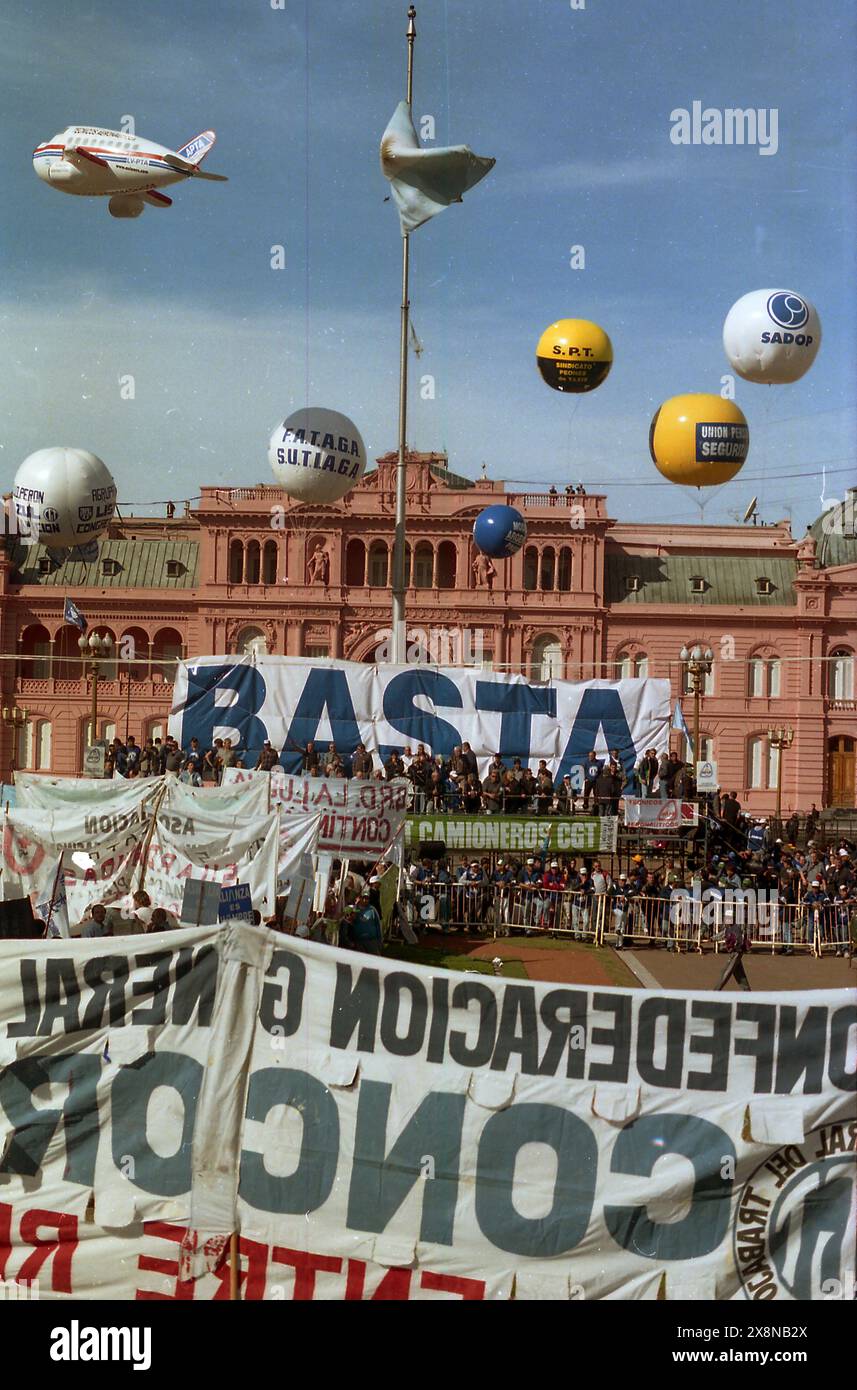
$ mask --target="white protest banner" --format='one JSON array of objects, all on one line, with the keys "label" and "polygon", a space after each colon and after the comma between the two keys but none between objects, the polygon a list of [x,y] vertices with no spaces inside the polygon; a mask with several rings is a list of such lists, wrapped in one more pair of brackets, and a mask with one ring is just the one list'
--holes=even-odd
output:
[{"label": "white protest banner", "polygon": [[242,658],[202,657],[178,665],[169,730],[185,748],[194,736],[202,747],[210,747],[215,737],[231,737],[249,763],[269,739],[281,752],[281,765],[294,774],[301,768],[301,751],[312,741],[321,752],[332,739],[341,754],[350,757],[361,741],[379,765],[393,751],[424,744],[433,754],[450,755],[455,747],[469,741],[482,769],[496,752],[507,761],[519,756],[525,764],[544,757],[558,780],[587,760],[592,749],[602,755],[615,747],[629,773],[647,748],[667,751],[670,722],[670,688],[668,680],[532,681],[520,675],[457,667],[395,666],[250,654]]},{"label": "white protest banner", "polygon": [[[273,808],[269,803],[268,790],[263,779],[222,786],[208,785],[197,787],[173,777],[167,777],[164,807],[179,814],[192,815],[199,810],[212,815],[222,814],[255,817],[267,815]],[[268,774],[259,774],[263,778]]]},{"label": "white protest banner", "polygon": [[[788,1301],[822,1298],[833,1280],[847,1289],[854,1270],[856,1012],[852,990],[733,994],[589,988],[460,974],[350,952],[242,925],[161,934],[156,943],[110,942],[110,987],[104,988],[104,942],[0,942],[0,1114],[8,1136],[0,1163],[0,1240],[6,1281],[39,1281],[39,1298],[226,1299],[229,1279],[222,1257],[231,1231],[239,1230],[242,1298],[276,1300],[555,1298],[687,1298]],[[65,1098],[50,1107],[41,1098],[48,1090]]]},{"label": "white protest banner", "polygon": [[201,807],[191,815],[160,811],[145,859],[145,888],[154,903],[179,917],[185,880],[192,878],[217,883],[224,887],[243,882],[250,886],[253,905],[266,917],[275,911],[277,869],[280,852],[279,816],[274,814],[251,818],[220,813],[208,815]]},{"label": "white protest banner", "polygon": [[88,778],[64,777],[50,777],[43,774],[16,772],[17,810],[36,808],[57,811],[75,806],[91,809],[97,807],[106,812],[121,812],[131,806],[153,801],[165,785],[165,777],[126,779],[118,777],[98,782]]},{"label": "white protest banner", "polygon": [[60,856],[69,917],[73,925],[84,916],[88,907],[95,902],[111,903],[131,892],[141,853],[152,822],[150,801],[138,791],[137,800],[124,802],[121,809],[67,805],[56,811],[37,809],[10,812],[4,817],[2,858],[0,862],[0,901],[36,895],[36,901],[42,902],[52,893]]},{"label": "white protest banner", "polygon": [[671,832],[696,826],[698,822],[698,805],[694,802],[671,798],[663,800],[624,797],[625,825],[645,831],[662,831]]},{"label": "white protest banner", "polygon": [[402,826],[407,812],[409,785],[404,777],[390,781],[292,776],[278,766],[269,773],[230,768],[224,769],[223,788],[257,785],[256,779],[263,779],[270,787],[271,809],[279,809],[284,824],[287,817],[315,812],[319,818],[317,852],[367,857],[378,856],[394,841]]}]

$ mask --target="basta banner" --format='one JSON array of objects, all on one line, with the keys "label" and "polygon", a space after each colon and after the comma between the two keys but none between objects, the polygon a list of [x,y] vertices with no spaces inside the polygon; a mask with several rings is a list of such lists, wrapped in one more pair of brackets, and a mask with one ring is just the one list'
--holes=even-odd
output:
[{"label": "basta banner", "polygon": [[194,736],[202,747],[210,747],[216,737],[231,738],[246,762],[256,758],[266,740],[280,751],[280,764],[290,773],[300,772],[302,751],[310,741],[323,753],[333,742],[341,756],[350,757],[361,741],[379,767],[395,751],[416,750],[421,743],[433,755],[450,756],[455,748],[468,741],[483,773],[493,754],[527,764],[545,758],[557,781],[587,762],[593,749],[602,757],[614,747],[628,773],[647,749],[667,750],[670,724],[670,686],[667,680],[637,679],[573,683],[561,680],[534,681],[520,675],[461,667],[398,666],[249,654],[241,658],[203,657],[178,663],[169,730],[184,748]]},{"label": "basta banner", "polygon": [[242,924],[162,933],[156,943],[80,941],[0,943],[0,1121],[7,1136],[0,1162],[0,1251],[3,1278],[46,1299],[212,1300],[229,1297],[225,1257],[231,1232],[239,1232],[240,1297],[257,1300],[702,1299],[781,1302],[842,1296],[854,1271],[856,1005],[851,991],[732,994],[590,988],[461,974],[348,952]]}]

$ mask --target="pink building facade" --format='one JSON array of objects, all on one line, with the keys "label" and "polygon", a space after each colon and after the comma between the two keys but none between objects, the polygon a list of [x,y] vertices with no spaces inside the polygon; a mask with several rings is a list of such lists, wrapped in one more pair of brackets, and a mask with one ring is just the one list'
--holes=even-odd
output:
[{"label": "pink building facade", "polygon": [[[604,495],[507,494],[500,483],[457,477],[443,455],[414,453],[408,461],[408,624],[413,656],[453,666],[465,660],[571,680],[634,675],[668,678],[692,725],[693,700],[679,655],[682,646],[710,645],[715,657],[700,705],[701,754],[717,761],[721,784],[759,815],[775,810],[779,754],[769,746],[768,729],[792,729],[794,742],[782,756],[782,810],[857,803],[857,545],[854,496],[797,542],[786,522],[755,526],[662,526],[615,521]],[[296,505],[276,487],[204,488],[198,506],[180,516],[129,518],[113,526],[96,562],[54,565],[45,552],[7,537],[0,559],[0,630],[4,710],[0,765],[5,782],[13,766],[63,773],[78,772],[90,732],[91,674],[77,647],[78,631],[63,622],[64,598],[72,597],[94,630],[114,638],[116,654],[98,668],[98,736],[142,736],[165,731],[175,662],[179,657],[261,650],[295,656],[382,660],[388,656],[396,457],[387,454],[342,503],[322,506]],[[528,524],[527,542],[514,557],[487,565],[472,546],[472,523],[482,507],[503,500],[520,509]]]}]

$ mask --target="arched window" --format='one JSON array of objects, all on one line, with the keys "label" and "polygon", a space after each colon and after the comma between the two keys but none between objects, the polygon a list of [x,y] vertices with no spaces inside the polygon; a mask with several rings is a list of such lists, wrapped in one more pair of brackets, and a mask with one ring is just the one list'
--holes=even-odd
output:
[{"label": "arched window", "polygon": [[260,582],[261,568],[261,548],[258,540],[252,540],[247,543],[245,567],[245,582],[252,585],[256,585]]},{"label": "arched window", "polygon": [[353,539],[348,542],[346,550],[346,569],[345,580],[346,586],[357,587],[365,586],[366,580],[366,549],[362,540]]},{"label": "arched window", "polygon": [[750,698],[779,698],[781,690],[781,662],[779,657],[765,657],[757,654],[751,657],[748,666],[748,694]]},{"label": "arched window", "polygon": [[52,745],[52,726],[50,720],[32,716],[18,731],[17,742],[17,765],[21,770],[46,771],[50,769]]},{"label": "arched window", "polygon": [[533,645],[531,665],[531,678],[539,680],[546,680],[562,677],[562,649],[559,641],[554,635],[546,634],[536,639]]},{"label": "arched window", "polygon": [[572,551],[570,547],[564,546],[560,549],[557,585],[558,590],[562,592],[570,592],[572,583]]},{"label": "arched window", "polygon": [[538,586],[538,553],[535,547],[529,546],[524,550],[523,571],[523,589],[529,591],[535,591]]},{"label": "arched window", "polygon": [[700,734],[699,745],[698,760],[703,761],[714,761],[715,757],[715,742],[713,736],[706,734]]},{"label": "arched window", "polygon": [[850,701],[854,699],[854,654],[845,648],[839,648],[831,652],[829,659],[829,676],[828,687],[830,699],[838,701]]},{"label": "arched window", "polygon": [[553,591],[555,584],[556,571],[555,560],[555,553],[553,547],[548,546],[543,549],[541,556],[539,583],[539,588],[543,591]]},{"label": "arched window", "polygon": [[155,633],[152,643],[152,673],[156,678],[159,674],[164,681],[171,683],[175,680],[177,662],[181,659],[183,652],[183,645],[181,634],[173,628],[164,628]]},{"label": "arched window", "polygon": [[442,541],[438,548],[437,568],[438,578],[438,587],[444,589],[454,589],[456,584],[456,564],[457,558],[455,545],[449,541]]},{"label": "arched window", "polygon": [[262,583],[268,586],[276,585],[277,581],[278,559],[278,548],[276,540],[270,539],[264,542],[262,566]]},{"label": "arched window", "polygon": [[21,635],[19,673],[22,678],[49,679],[51,672],[51,643],[49,631],[42,624],[33,624],[24,629]]},{"label": "arched window", "polygon": [[621,652],[616,659],[615,672],[615,679],[645,679],[648,675],[648,656],[644,653],[637,653]]},{"label": "arched window", "polygon": [[768,790],[775,788],[777,784],[778,763],[780,754],[778,748],[772,747],[766,735],[755,735],[748,740],[747,774],[747,783],[750,788]]},{"label": "arched window", "polygon": [[249,626],[240,631],[236,640],[236,652],[240,655],[247,656],[252,654],[263,655],[267,654],[267,641],[264,633],[259,627]]},{"label": "arched window", "polygon": [[54,679],[64,681],[80,681],[82,674],[81,654],[78,645],[78,640],[82,634],[77,627],[66,625],[60,629],[56,636],[54,644]]},{"label": "arched window", "polygon": [[243,582],[244,572],[244,546],[240,539],[233,539],[229,546],[229,562],[228,571],[229,583],[236,584]]},{"label": "arched window", "polygon": [[149,651],[149,639],[147,633],[139,627],[132,627],[123,631],[119,639],[117,654],[120,674],[129,676],[132,681],[146,680],[148,673]]},{"label": "arched window", "polygon": [[433,587],[433,570],[434,554],[432,545],[424,541],[417,544],[414,554],[414,575],[413,584],[416,589],[429,589]]},{"label": "arched window", "polygon": [[387,587],[389,570],[389,553],[387,545],[380,541],[375,541],[370,545],[368,568],[368,582],[370,587]]}]

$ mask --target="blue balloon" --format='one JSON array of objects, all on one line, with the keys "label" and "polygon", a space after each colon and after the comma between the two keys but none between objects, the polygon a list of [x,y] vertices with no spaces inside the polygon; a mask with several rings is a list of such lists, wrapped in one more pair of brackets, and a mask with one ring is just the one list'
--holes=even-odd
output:
[{"label": "blue balloon", "polygon": [[506,505],[494,505],[486,508],[477,516],[473,529],[473,539],[476,546],[482,553],[493,558],[506,558],[515,554],[525,542],[527,535],[527,525],[522,515],[515,509]]}]

